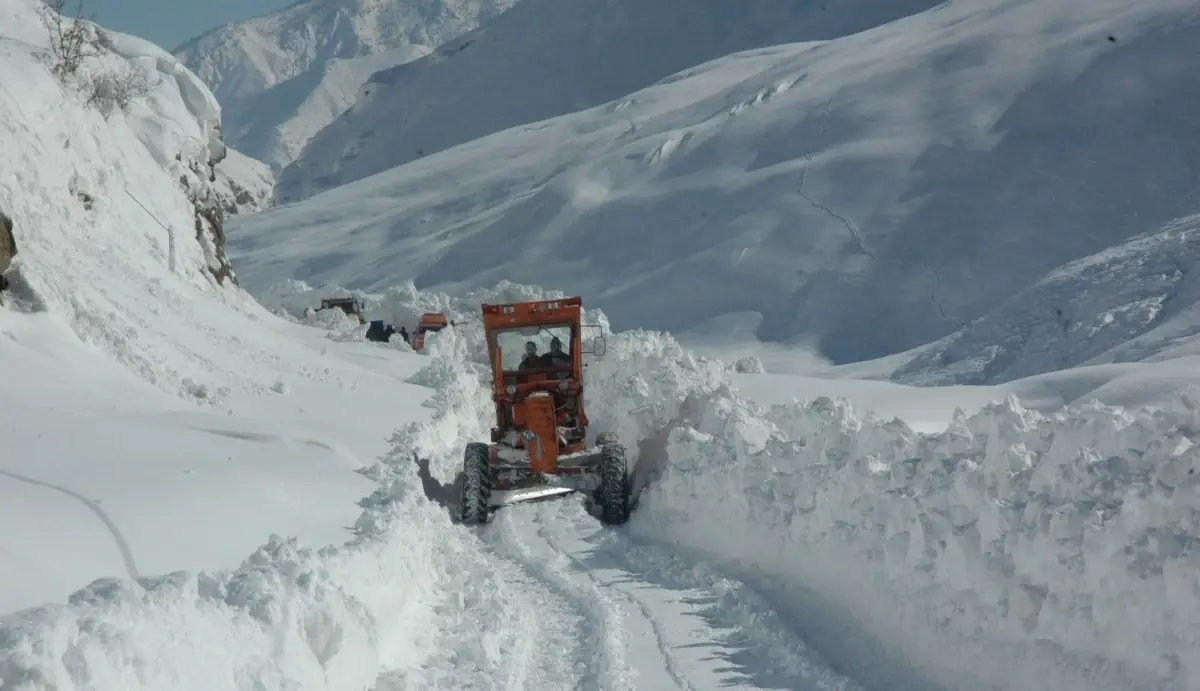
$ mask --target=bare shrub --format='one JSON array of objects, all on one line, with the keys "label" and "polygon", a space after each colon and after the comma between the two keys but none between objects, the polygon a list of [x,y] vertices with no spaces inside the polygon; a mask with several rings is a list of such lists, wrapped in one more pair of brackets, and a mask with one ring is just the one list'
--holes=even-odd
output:
[{"label": "bare shrub", "polygon": [[77,1],[72,17],[66,17],[66,0],[45,0],[37,9],[39,17],[49,36],[49,57],[51,61],[51,73],[64,85],[67,79],[77,74],[84,61],[88,58],[98,54],[96,38],[87,23],[81,16],[82,8],[82,0]]},{"label": "bare shrub", "polygon": [[117,110],[127,113],[129,106],[134,99],[144,96],[151,90],[151,83],[144,70],[135,65],[128,64],[119,72],[102,72],[89,76],[79,88],[85,97],[85,105],[96,108],[106,120]]}]

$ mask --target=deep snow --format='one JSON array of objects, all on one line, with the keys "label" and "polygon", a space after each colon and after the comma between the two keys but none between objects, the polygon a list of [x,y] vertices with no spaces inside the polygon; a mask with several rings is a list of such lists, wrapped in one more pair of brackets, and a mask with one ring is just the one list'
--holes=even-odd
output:
[{"label": "deep snow", "polygon": [[[978,0],[950,3],[838,40],[778,45],[730,55],[662,78],[657,84],[572,114],[520,125],[407,163],[308,199],[231,224],[231,253],[258,292],[289,278],[379,291],[411,278],[419,288],[468,289],[505,279],[553,286],[585,296],[608,313],[616,328],[693,329],[721,315],[754,313],[757,339],[811,345],[825,358],[841,364],[905,351],[951,334],[1078,260],[1107,251],[1200,210],[1195,125],[1188,104],[1198,99],[1191,64],[1200,16],[1190,0],[1069,2],[1065,0]],[[506,25],[536,52],[541,36],[558,36],[522,3],[497,19],[484,37],[437,67],[448,70],[477,50],[490,68],[474,77],[496,86],[487,90],[393,91],[417,104],[438,103],[442,93],[483,95],[452,109],[431,111],[427,120],[458,132],[460,119],[492,123],[503,102],[520,104],[556,91],[485,50]],[[421,146],[386,109],[363,125],[379,137],[361,145],[354,161]],[[1115,293],[1080,306],[1097,312],[1066,316],[1082,324],[1127,304]],[[1020,322],[994,321],[999,329],[1028,330],[1054,319],[1053,311]],[[577,52],[539,51],[559,63],[593,48],[581,40]],[[1104,285],[1060,285],[1065,290],[1104,289]],[[1045,369],[1010,368],[1015,376]],[[1171,293],[1160,280],[1155,298]]]},{"label": "deep snow", "polygon": [[[0,101],[0,146],[16,163],[0,181],[0,207],[13,217],[19,252],[0,313],[1,519],[7,527],[1,541],[3,610],[29,607],[0,617],[0,687],[22,691],[286,689],[715,688],[1183,691],[1200,688],[1194,651],[1200,647],[1199,398],[1182,394],[1192,341],[1157,353],[1161,362],[1099,365],[987,387],[922,391],[879,382],[820,382],[863,403],[893,395],[892,412],[933,433],[920,435],[902,420],[881,421],[836,399],[765,405],[817,393],[815,379],[766,376],[755,358],[725,362],[698,356],[662,332],[610,331],[606,356],[588,360],[589,409],[596,431],[615,431],[641,462],[635,480],[651,480],[628,527],[603,529],[575,499],[506,510],[483,529],[455,527],[434,488],[452,483],[464,442],[485,437],[489,420],[477,310],[480,301],[549,295],[512,282],[455,298],[402,285],[371,299],[372,315],[402,322],[431,307],[449,312],[460,324],[430,338],[428,356],[362,340],[364,328],[334,314],[278,317],[211,272],[214,248],[195,236],[193,210],[172,153],[206,157],[219,142],[212,96],[190,73],[156,53],[154,94],[106,122],[53,82],[31,55],[40,34],[26,0],[0,0],[0,22],[16,36],[0,39],[0,76],[26,98]],[[327,292],[294,283],[259,295],[268,308],[287,313]],[[1159,408],[1122,410],[1075,399],[1138,395]],[[1017,385],[1039,396],[1040,414],[1003,397]],[[191,195],[211,193],[199,175],[184,178]],[[421,479],[413,457],[428,459],[432,477]],[[588,320],[605,327],[608,317],[589,310]],[[951,400],[974,412],[955,416]]]}]

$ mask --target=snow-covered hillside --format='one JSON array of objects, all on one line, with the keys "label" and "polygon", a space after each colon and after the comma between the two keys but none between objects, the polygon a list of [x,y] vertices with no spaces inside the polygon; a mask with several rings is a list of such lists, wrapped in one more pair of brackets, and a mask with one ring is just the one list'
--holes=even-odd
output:
[{"label": "snow-covered hillside", "polygon": [[[225,275],[214,219],[225,201],[209,165],[222,154],[215,101],[195,76],[155,47],[112,32],[78,78],[143,69],[148,88],[106,118],[35,56],[46,47],[30,0],[0,0],[0,146],[10,164],[0,176],[0,211],[11,218],[17,252],[0,305],[0,687],[8,691],[399,691],[403,689],[719,689],[1023,691],[1193,691],[1200,688],[1200,472],[1200,408],[1194,357],[1142,364],[1102,365],[989,387],[913,390],[883,382],[824,382],[823,393],[890,404],[909,421],[879,419],[844,401],[812,396],[815,384],[697,356],[657,330],[609,333],[607,355],[589,359],[585,377],[593,431],[619,434],[649,482],[627,527],[602,528],[577,498],[505,509],[481,529],[453,525],[447,511],[465,442],[486,439],[494,408],[486,389],[479,302],[560,294],[508,282],[457,298],[394,285],[371,301],[372,315],[402,322],[429,308],[445,310],[458,324],[429,338],[427,357],[398,344],[363,343],[363,327],[333,311],[296,324],[256,304]],[[294,284],[263,298],[292,310],[324,293]],[[1159,391],[1150,410],[1106,406],[1134,389]]]},{"label": "snow-covered hillside", "polygon": [[[243,203],[227,185],[256,167],[234,167],[218,135],[219,109],[210,91],[167,52],[130,36],[104,30],[97,52],[62,86],[50,75],[46,34],[31,0],[0,0],[0,147],[7,160],[0,181],[0,212],[11,221],[16,250],[0,302],[0,521],[7,527],[0,535],[0,612],[60,600],[97,577],[166,573],[177,569],[232,568],[274,532],[339,543],[371,483],[353,471],[383,451],[398,408],[419,419],[425,390],[398,382],[416,367],[363,368],[363,344],[346,344],[332,358],[324,355],[324,333],[278,321],[232,284],[220,246],[222,213]],[[144,91],[107,117],[84,101],[95,78],[133,73],[143,74]],[[18,683],[5,672],[0,687]]]},{"label": "snow-covered hillside", "polygon": [[212,88],[225,112],[225,136],[232,145],[278,170],[292,161],[311,137],[345,111],[354,101],[355,94],[372,73],[419,58],[443,43],[473,29],[509,7],[517,0],[307,0],[261,17],[220,27],[175,49],[174,53]]},{"label": "snow-covered hillside", "polygon": [[1200,216],[1190,216],[1171,223],[1158,232],[1143,234],[1134,239],[1062,267],[1005,301],[1002,305],[948,337],[917,349],[913,357],[893,374],[897,380],[925,384],[989,384],[1081,365],[1134,361],[1154,361],[1196,354],[1196,336],[1200,334],[1200,282],[1195,268],[1200,264]]},{"label": "snow-covered hillside", "polygon": [[811,1],[743,0],[734,4],[723,0],[531,0],[420,60],[375,73],[359,92],[352,108],[315,136],[300,156],[280,173],[276,199],[287,203],[508,128],[596,106],[647,86],[674,73],[734,52],[789,42],[831,39],[860,31],[933,7],[938,0],[841,0],[836,3]]},{"label": "snow-covered hillside", "polygon": [[[484,286],[501,278],[551,285],[588,296],[621,328],[645,326],[676,331],[702,326],[718,315],[756,313],[758,339],[814,343],[823,356],[841,364],[903,351],[951,334],[1070,262],[1102,252],[1200,209],[1196,168],[1200,147],[1190,104],[1200,98],[1192,71],[1193,46],[1200,42],[1200,9],[1188,0],[1069,2],[1065,0],[979,0],[945,5],[870,31],[824,43],[791,44],[742,53],[699,66],[601,107],[494,134],[233,225],[231,251],[259,290],[288,278],[376,289],[410,278],[423,287]],[[519,102],[522,84],[541,94],[540,80],[496,79],[506,97]],[[489,117],[492,107],[464,108],[462,116]]]}]

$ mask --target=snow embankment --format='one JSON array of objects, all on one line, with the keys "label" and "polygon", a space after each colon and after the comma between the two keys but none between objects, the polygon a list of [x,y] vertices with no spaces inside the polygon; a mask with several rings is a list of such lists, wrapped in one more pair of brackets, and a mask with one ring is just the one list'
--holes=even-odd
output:
[{"label": "snow embankment", "polygon": [[[660,342],[654,365],[644,362],[648,339],[617,336],[609,357],[638,363],[612,382],[625,392],[636,392],[622,412],[653,427],[676,414],[676,430],[667,438],[661,479],[647,488],[631,530],[649,540],[671,543],[788,583],[838,607],[944,681],[973,673],[980,683],[1003,688],[1043,688],[1048,679],[1063,679],[1057,665],[1093,667],[1092,688],[1104,688],[1127,675],[1138,684],[1169,683],[1168,688],[1196,688],[1200,678],[1192,653],[1200,643],[1200,446],[1200,405],[1188,398],[1170,410],[1127,411],[1098,404],[1073,406],[1048,416],[1021,408],[1014,397],[957,418],[944,433],[920,436],[899,420],[884,422],[832,398],[765,408],[717,385],[685,355]],[[637,402],[642,392],[655,391],[656,407]],[[1026,659],[1027,667],[1010,667],[1014,659]],[[669,412],[687,397],[681,413]]]},{"label": "snow embankment", "polygon": [[[866,631],[855,639],[837,638],[834,647],[850,651],[868,636],[899,652],[927,678],[952,688],[1042,689],[1197,688],[1200,672],[1190,654],[1200,642],[1200,450],[1200,404],[1186,396],[1157,401],[1160,407],[1128,410],[1086,400],[1104,397],[1103,382],[1120,379],[1112,372],[1058,383],[1059,397],[1046,394],[1056,383],[1037,379],[1014,383],[1013,390],[1037,394],[1047,413],[1028,410],[1002,388],[977,387],[919,393],[966,400],[973,411],[933,425],[928,401],[912,400],[918,423],[935,433],[917,433],[899,418],[886,421],[834,397],[763,406],[738,392],[737,381],[755,380],[750,394],[765,401],[782,397],[757,375],[739,375],[737,367],[691,353],[663,333],[638,331],[608,334],[608,354],[588,363],[589,409],[595,432],[617,432],[639,459],[634,485],[645,488],[629,530],[640,539],[684,548],[753,578],[783,582],[777,604],[795,609],[798,622],[815,618],[814,598]],[[483,438],[490,423],[486,389],[478,385],[485,359],[469,317],[485,294],[461,301],[420,293],[395,290],[397,310],[436,305],[465,323],[434,338],[451,338],[463,363],[421,382],[441,388],[436,397],[456,402],[458,412],[424,431],[420,449],[446,483],[458,472],[463,442]],[[854,386],[877,383],[899,397],[902,388],[880,382],[847,382],[847,395],[861,399]],[[509,285],[507,298],[534,298],[536,290]],[[1043,377],[1072,378],[1070,370]]]},{"label": "snow embankment", "polygon": [[73,594],[65,605],[47,605],[0,618],[0,687],[25,691],[87,689],[210,691],[247,689],[331,689],[336,691],[369,688],[381,669],[393,669],[428,646],[428,634],[439,626],[433,607],[439,604],[437,582],[451,579],[471,558],[466,541],[438,539],[448,522],[445,514],[405,486],[367,470],[363,473],[383,486],[364,500],[351,543],[319,549],[302,546],[296,539],[273,536],[234,570],[192,573],[178,572],[129,580],[99,579]]},{"label": "snow embankment", "polygon": [[[295,540],[274,536],[236,569],[142,577],[132,580],[101,579],[73,594],[67,604],[35,608],[0,618],[0,687],[32,691],[95,688],[204,690],[259,688],[347,690],[369,688],[383,674],[403,688],[477,688],[518,673],[489,646],[508,647],[515,636],[528,644],[538,627],[519,623],[539,620],[537,587],[513,588],[524,577],[512,566],[484,556],[471,532],[453,529],[444,507],[430,501],[417,474],[413,454],[437,460],[440,474],[448,474],[465,441],[487,435],[486,396],[471,330],[480,326],[469,324],[429,337],[429,364],[409,379],[436,390],[427,404],[433,418],[403,423],[392,437],[393,451],[359,471],[378,487],[362,500],[352,540],[341,546],[308,549]],[[496,300],[508,290],[532,296],[553,294],[511,285],[478,297]],[[466,309],[464,301],[435,296],[433,301],[452,307]],[[580,682],[581,670],[568,670],[567,689]],[[457,622],[471,620],[472,635],[463,636]],[[537,688],[545,679],[527,682]]]},{"label": "snow embankment", "polygon": [[[690,353],[665,334],[636,331],[608,335],[608,354],[589,361],[589,413],[596,432],[615,431],[640,458],[634,484],[646,487],[629,530],[640,539],[682,547],[755,577],[787,583],[776,599],[802,614],[813,602],[787,602],[806,591],[905,657],[928,678],[952,688],[1042,689],[1197,688],[1200,674],[1191,654],[1200,643],[1200,413],[1194,396],[1161,401],[1164,407],[1129,410],[1086,401],[1045,414],[1023,408],[1014,396],[956,415],[944,432],[920,435],[899,419],[885,421],[831,398],[764,407],[737,392],[735,367]],[[431,386],[452,385],[437,395],[457,401],[459,416],[441,421],[422,446],[447,482],[457,471],[463,442],[483,437],[490,424],[486,390],[478,385],[482,359],[470,324],[446,333],[467,363]]]},{"label": "snow embankment", "polygon": [[[640,506],[626,531],[637,540],[708,558],[718,570],[740,574],[778,609],[792,607],[807,642],[868,661],[882,648],[950,689],[1195,689],[1196,624],[1200,621],[1200,565],[1193,546],[1200,540],[1200,454],[1192,440],[1200,431],[1200,414],[1189,399],[1167,410],[1125,411],[1093,404],[1041,416],[1007,400],[960,418],[942,434],[918,435],[900,421],[882,422],[831,399],[765,408],[742,398],[730,384],[735,367],[691,354],[663,333],[636,331],[608,335],[608,354],[588,362],[589,410],[596,431],[617,432],[639,459]],[[519,685],[577,685],[583,672],[543,663],[561,675],[552,680],[529,676],[541,666],[514,668],[500,650],[534,644],[542,612],[537,588],[520,569],[481,550],[473,532],[452,527],[445,505],[465,442],[486,438],[490,415],[478,323],[469,320],[481,300],[554,294],[511,285],[463,299],[423,295],[410,304],[398,296],[394,308],[415,311],[437,304],[463,324],[430,337],[431,360],[409,380],[433,388],[431,420],[405,423],[392,438],[392,452],[361,472],[380,486],[364,501],[352,543],[315,551],[275,538],[234,571],[93,584],[63,605],[6,618],[0,677],[6,688],[362,689],[385,677],[392,688],[471,688],[506,678]],[[434,477],[420,478],[413,456],[429,459]]]}]

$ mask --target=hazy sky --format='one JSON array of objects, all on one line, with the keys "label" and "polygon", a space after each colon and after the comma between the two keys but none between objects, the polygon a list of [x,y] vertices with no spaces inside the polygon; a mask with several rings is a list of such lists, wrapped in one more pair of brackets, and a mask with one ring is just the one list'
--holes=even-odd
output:
[{"label": "hazy sky", "polygon": [[[183,0],[83,0],[83,16],[91,16],[102,26],[147,39],[170,51],[185,41],[224,23],[246,19],[293,4],[296,0],[202,0],[196,3]],[[72,11],[76,6],[77,0],[67,0],[66,7]]]}]

